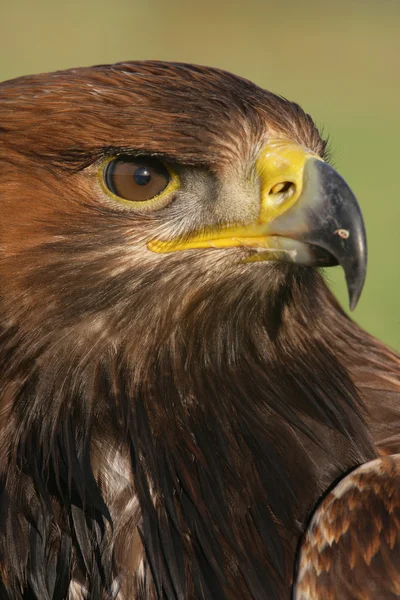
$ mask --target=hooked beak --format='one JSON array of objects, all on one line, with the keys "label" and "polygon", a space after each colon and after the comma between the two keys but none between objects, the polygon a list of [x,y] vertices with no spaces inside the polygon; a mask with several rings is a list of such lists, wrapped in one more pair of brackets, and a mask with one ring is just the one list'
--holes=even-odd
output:
[{"label": "hooked beak", "polygon": [[348,291],[351,311],[355,308],[363,287],[366,275],[367,251],[365,230],[361,210],[353,193],[345,181],[335,170],[316,155],[298,145],[282,140],[276,140],[270,142],[262,151],[257,161],[256,168],[261,187],[260,213],[257,222],[213,230],[184,240],[153,240],[147,244],[149,249],[158,252],[168,252],[198,248],[246,247],[255,249],[256,253],[245,260],[282,260],[310,266],[330,266],[339,264],[344,270]]}]

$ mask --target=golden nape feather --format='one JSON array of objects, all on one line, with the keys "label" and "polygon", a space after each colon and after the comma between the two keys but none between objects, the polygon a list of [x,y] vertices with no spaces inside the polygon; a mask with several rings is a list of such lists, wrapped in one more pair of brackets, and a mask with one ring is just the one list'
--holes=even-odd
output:
[{"label": "golden nape feather", "polygon": [[19,78],[0,84],[0,194],[2,206],[0,241],[0,598],[6,600],[273,600],[390,599],[399,598],[398,485],[400,442],[400,357],[348,319],[325,284],[320,268],[339,264],[344,270],[352,308],[358,302],[366,272],[366,239],[361,209],[349,186],[329,163],[326,145],[310,116],[294,103],[224,71],[194,65],[154,62],[129,62]]}]

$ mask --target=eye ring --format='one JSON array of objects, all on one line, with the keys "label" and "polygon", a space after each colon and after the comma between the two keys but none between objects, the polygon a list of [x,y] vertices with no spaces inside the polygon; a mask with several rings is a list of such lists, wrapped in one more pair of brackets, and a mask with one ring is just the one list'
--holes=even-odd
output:
[{"label": "eye ring", "polygon": [[115,201],[129,208],[144,211],[161,208],[169,203],[173,192],[179,189],[180,181],[176,172],[168,165],[156,158],[142,155],[141,156],[125,155],[121,154],[107,159],[101,164],[98,173],[101,185],[105,193]]}]

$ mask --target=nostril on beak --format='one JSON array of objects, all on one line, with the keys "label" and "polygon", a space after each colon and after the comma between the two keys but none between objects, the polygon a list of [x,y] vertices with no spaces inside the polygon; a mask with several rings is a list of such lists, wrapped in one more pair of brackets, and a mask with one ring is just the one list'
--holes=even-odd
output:
[{"label": "nostril on beak", "polygon": [[[270,190],[269,194],[287,194],[290,190],[293,194],[294,190],[294,185],[292,182],[286,181],[285,182],[281,182],[274,184]],[[290,189],[293,188],[292,190]]]}]

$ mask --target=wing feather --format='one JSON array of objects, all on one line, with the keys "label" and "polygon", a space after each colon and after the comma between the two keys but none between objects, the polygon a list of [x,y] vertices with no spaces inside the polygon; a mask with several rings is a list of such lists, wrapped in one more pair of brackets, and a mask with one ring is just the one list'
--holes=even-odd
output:
[{"label": "wing feather", "polygon": [[400,454],[379,458],[364,464],[342,479],[328,494],[317,509],[306,532],[300,551],[295,588],[294,600],[392,600],[400,598]]}]

